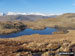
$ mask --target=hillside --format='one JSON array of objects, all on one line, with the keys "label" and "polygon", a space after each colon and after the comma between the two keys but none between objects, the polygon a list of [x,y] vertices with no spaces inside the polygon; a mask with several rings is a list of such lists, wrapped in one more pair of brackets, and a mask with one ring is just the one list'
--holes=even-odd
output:
[{"label": "hillside", "polygon": [[52,18],[56,17],[56,15],[48,15],[42,14],[38,13],[40,14],[36,13],[32,14],[20,13],[6,13],[8,14],[4,13],[0,13],[0,21],[10,21],[14,20],[12,21],[17,20],[21,20],[32,21],[41,19]]},{"label": "hillside", "polygon": [[27,27],[34,29],[38,29],[40,26],[40,28],[47,27],[62,28],[65,29],[75,29],[75,13],[68,13],[64,14],[57,16],[54,18],[50,18],[38,20],[33,22],[29,21],[30,22],[23,22],[29,26]]}]

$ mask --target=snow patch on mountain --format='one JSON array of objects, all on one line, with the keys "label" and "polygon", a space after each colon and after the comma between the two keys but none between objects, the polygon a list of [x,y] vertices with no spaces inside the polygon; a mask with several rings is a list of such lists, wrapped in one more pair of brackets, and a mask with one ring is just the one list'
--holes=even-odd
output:
[{"label": "snow patch on mountain", "polygon": [[47,16],[52,16],[57,14],[51,14],[39,13],[27,13],[15,12],[9,12],[5,15],[36,15]]},{"label": "snow patch on mountain", "polygon": [[0,16],[3,16],[3,13],[0,13]]}]

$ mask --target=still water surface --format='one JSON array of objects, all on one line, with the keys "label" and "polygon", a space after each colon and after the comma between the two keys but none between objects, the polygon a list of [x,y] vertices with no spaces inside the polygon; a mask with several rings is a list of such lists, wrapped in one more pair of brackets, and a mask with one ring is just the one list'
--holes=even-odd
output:
[{"label": "still water surface", "polygon": [[58,31],[54,28],[45,28],[47,29],[39,30],[27,29],[24,30],[20,32],[16,33],[14,33],[6,35],[0,35],[0,38],[9,38],[16,37],[24,35],[29,35],[36,34],[47,35],[52,34],[52,32]]}]

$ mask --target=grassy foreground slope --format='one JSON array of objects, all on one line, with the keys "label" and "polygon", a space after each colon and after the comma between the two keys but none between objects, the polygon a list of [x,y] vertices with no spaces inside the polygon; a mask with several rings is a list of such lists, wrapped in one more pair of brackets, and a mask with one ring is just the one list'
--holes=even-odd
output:
[{"label": "grassy foreground slope", "polygon": [[[1,52],[0,56],[1,55],[7,56],[5,55],[9,56],[7,55],[16,56],[18,55],[19,56],[23,55],[22,56],[28,55],[26,56],[34,56],[34,54],[39,56],[41,55],[42,56],[51,56],[48,54],[52,54],[53,52],[54,56],[59,56],[58,53],[61,52],[75,52],[75,31],[71,30],[69,30],[69,33],[65,34],[61,34],[47,35],[42,35],[36,34],[32,35],[22,36],[14,38],[12,38],[0,39],[0,54]],[[40,55],[38,55],[39,53]]]}]

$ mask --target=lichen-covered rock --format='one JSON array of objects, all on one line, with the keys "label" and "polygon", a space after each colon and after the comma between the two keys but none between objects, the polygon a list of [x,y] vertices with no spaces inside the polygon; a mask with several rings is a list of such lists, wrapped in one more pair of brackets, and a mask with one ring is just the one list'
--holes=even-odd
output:
[{"label": "lichen-covered rock", "polygon": [[42,56],[50,56],[49,53],[50,52],[46,52],[41,55]]},{"label": "lichen-covered rock", "polygon": [[61,52],[69,52],[70,50],[69,49],[71,42],[70,42],[66,40],[64,41],[63,42],[63,43],[59,49],[56,51]]},{"label": "lichen-covered rock", "polygon": [[28,52],[22,52],[21,51],[20,56],[32,56],[32,54]]}]

